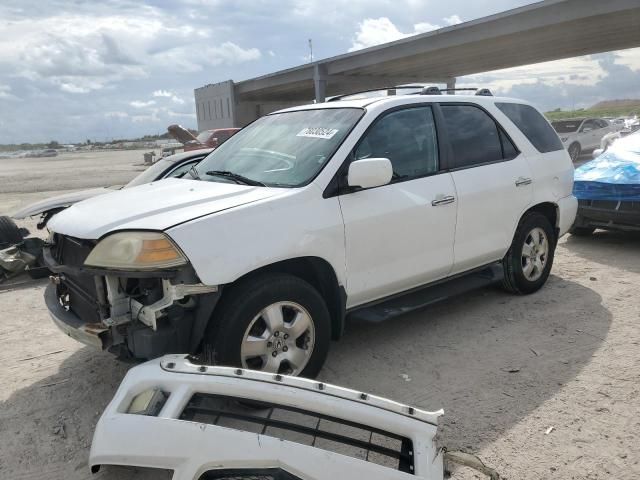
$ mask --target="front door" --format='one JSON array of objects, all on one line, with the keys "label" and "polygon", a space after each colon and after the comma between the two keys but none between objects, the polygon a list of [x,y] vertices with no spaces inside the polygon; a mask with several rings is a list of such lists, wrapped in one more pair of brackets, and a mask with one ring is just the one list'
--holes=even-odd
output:
[{"label": "front door", "polygon": [[384,114],[370,127],[352,153],[351,160],[366,158],[388,158],[393,165],[394,177],[389,185],[340,194],[339,198],[345,227],[348,307],[353,307],[448,276],[452,266],[456,215],[455,190],[451,174],[440,170],[437,136],[431,106],[413,106]]}]

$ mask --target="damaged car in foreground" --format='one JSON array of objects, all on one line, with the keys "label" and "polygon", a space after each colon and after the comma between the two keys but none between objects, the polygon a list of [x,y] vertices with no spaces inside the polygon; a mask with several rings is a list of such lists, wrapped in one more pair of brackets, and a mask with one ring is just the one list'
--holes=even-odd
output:
[{"label": "damaged car in foreground", "polygon": [[541,289],[550,274],[557,239],[566,233],[573,222],[578,202],[572,195],[573,166],[556,133],[536,108],[518,100],[492,97],[484,88],[479,96],[441,95],[437,88],[426,88],[423,94],[360,99],[302,106],[268,114],[238,132],[183,176],[129,188],[80,202],[54,216],[49,222],[50,238],[43,258],[54,275],[44,295],[51,318],[68,336],[123,357],[150,359],[168,353],[194,353],[213,363],[312,378],[318,374],[328,353],[330,340],[341,338],[347,317],[375,323],[489,283],[502,282],[506,291],[524,295]]},{"label": "damaged car in foreground", "polygon": [[629,231],[640,231],[640,131],[615,141],[611,147],[595,159],[577,168],[575,172],[574,193],[578,200],[578,210],[575,222],[570,231],[573,235],[584,236],[590,235],[597,229]]},{"label": "damaged car in foreground", "polygon": [[131,369],[99,420],[94,433],[89,460],[91,471],[96,473],[104,466],[113,465],[161,469],[172,475],[173,480],[238,480],[243,479],[286,480],[319,479],[441,480],[454,463],[465,465],[495,480],[500,476],[474,456],[460,452],[448,452],[436,444],[437,424],[443,410],[430,412],[365,393],[311,380],[248,370],[195,364],[183,355],[168,355]]}]

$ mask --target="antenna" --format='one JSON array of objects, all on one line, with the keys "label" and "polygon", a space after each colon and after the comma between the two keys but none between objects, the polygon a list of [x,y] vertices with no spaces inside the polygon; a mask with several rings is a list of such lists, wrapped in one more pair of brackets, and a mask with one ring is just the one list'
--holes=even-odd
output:
[{"label": "antenna", "polygon": [[314,62],[313,61],[313,52],[312,39],[308,39],[309,51],[310,52],[309,55],[310,63]]}]

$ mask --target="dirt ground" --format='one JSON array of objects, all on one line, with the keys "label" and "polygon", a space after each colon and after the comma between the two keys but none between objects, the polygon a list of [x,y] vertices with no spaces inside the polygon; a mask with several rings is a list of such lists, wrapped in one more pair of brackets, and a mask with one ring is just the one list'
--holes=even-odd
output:
[{"label": "dirt ground", "polygon": [[[549,283],[534,296],[511,296],[494,287],[481,290],[383,324],[350,323],[344,338],[333,344],[321,380],[380,395],[430,410],[445,409],[440,429],[443,446],[475,453],[507,479],[640,479],[640,297],[640,236],[597,231],[591,238],[565,237],[560,241]],[[95,424],[129,366],[118,362],[108,354],[94,351],[60,334],[47,315],[42,298],[45,281],[19,281],[0,287],[0,479],[119,479],[140,478],[135,471],[113,467],[91,477],[86,462]],[[141,168],[142,151],[63,155],[52,159],[0,160],[0,214],[64,190],[125,183]],[[453,479],[481,478],[468,469],[455,469]],[[35,232],[34,221],[25,223]]]}]

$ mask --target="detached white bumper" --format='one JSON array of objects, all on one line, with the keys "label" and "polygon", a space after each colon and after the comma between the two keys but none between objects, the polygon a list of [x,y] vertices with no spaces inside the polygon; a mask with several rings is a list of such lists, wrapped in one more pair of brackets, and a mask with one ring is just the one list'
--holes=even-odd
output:
[{"label": "detached white bumper", "polygon": [[558,209],[558,216],[559,238],[568,232],[568,231],[574,223],[578,207],[578,202],[575,196],[569,194],[569,196],[562,198],[557,201]]},{"label": "detached white bumper", "polygon": [[[443,480],[443,456],[435,444],[437,419],[443,412],[426,412],[370,395],[310,380],[223,367],[204,367],[192,364],[182,355],[169,355],[131,369],[97,424],[91,449],[89,463],[93,471],[101,465],[112,464],[170,469],[174,471],[173,480],[196,480],[206,471],[242,470],[250,473],[272,469],[281,469],[300,479],[403,479]],[[375,435],[386,432],[411,441],[403,443],[403,456],[411,461],[411,474],[371,462],[373,456],[356,458],[324,449],[321,422],[328,418],[344,423],[341,427],[365,426],[375,433],[355,440],[351,447],[363,442],[371,442]],[[205,400],[223,398],[243,399],[264,402],[272,406],[270,414],[263,410],[246,410],[251,417],[262,415],[266,426],[251,430],[245,421],[233,423],[218,421],[221,416],[216,409],[212,411],[218,425],[204,420],[207,402],[193,402],[194,395],[203,395]],[[273,412],[280,408],[286,412],[316,414],[318,421],[305,424],[296,433],[300,434],[313,427],[318,435],[312,444],[286,439],[274,432],[287,430],[289,423],[296,416],[278,416]],[[134,397],[149,389],[160,389],[169,396],[156,417],[126,413]],[[190,407],[198,412],[187,420],[180,419]]]}]

